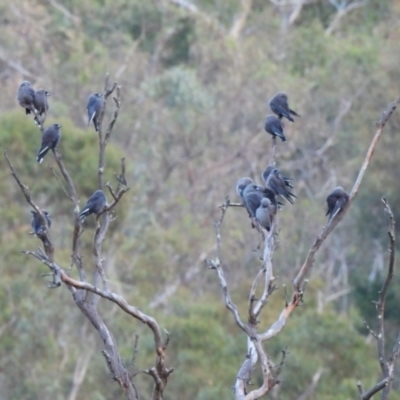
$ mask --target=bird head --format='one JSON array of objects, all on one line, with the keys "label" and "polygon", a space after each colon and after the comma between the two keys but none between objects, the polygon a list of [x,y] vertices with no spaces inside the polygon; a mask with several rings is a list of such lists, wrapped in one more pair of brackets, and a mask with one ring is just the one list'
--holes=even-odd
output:
[{"label": "bird head", "polygon": [[271,201],[267,198],[265,196],[261,201],[261,205],[263,208],[267,208],[271,205]]},{"label": "bird head", "polygon": [[245,177],[239,179],[236,184],[236,189],[239,195],[242,196],[244,190],[248,185],[253,183],[253,181],[251,178]]}]

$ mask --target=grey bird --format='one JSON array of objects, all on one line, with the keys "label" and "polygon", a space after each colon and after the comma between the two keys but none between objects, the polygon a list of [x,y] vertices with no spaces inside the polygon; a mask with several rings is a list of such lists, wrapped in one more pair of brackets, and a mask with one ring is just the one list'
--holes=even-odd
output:
[{"label": "grey bird", "polygon": [[338,186],[329,194],[326,200],[327,202],[327,211],[325,215],[327,216],[329,215],[328,221],[334,216],[337,211],[342,209],[347,203],[349,199],[349,195],[344,191],[343,187],[339,186]]},{"label": "grey bird", "polygon": [[88,127],[93,120],[93,122],[94,126],[97,133],[99,130],[99,119],[103,105],[103,103],[102,94],[97,93],[93,93],[95,94],[90,95],[87,102],[88,120]]},{"label": "grey bird", "polygon": [[23,81],[20,85],[18,89],[17,96],[18,103],[25,109],[27,115],[28,114],[33,113],[34,107],[34,100],[35,92],[31,85],[32,84],[28,81]]},{"label": "grey bird", "polygon": [[257,221],[260,225],[260,226],[264,228],[268,231],[270,231],[274,216],[275,216],[276,210],[276,206],[273,205],[269,199],[265,197],[261,201],[261,205],[257,208],[255,216]]},{"label": "grey bird", "polygon": [[292,204],[294,203],[293,197],[294,198],[298,197],[288,190],[288,189],[284,178],[278,169],[274,168],[269,175],[266,182],[266,187],[272,190],[275,194],[283,197]]},{"label": "grey bird", "polygon": [[284,125],[282,121],[278,118],[276,116],[270,115],[266,117],[265,128],[266,132],[270,133],[273,137],[277,136],[281,138],[282,142],[288,141],[287,140],[284,133]]},{"label": "grey bird", "polygon": [[103,191],[101,190],[97,190],[88,198],[87,202],[80,212],[79,215],[82,223],[88,215],[92,214],[96,214],[97,215],[103,211],[107,203],[106,197]]},{"label": "grey bird", "polygon": [[49,92],[43,89],[40,89],[35,92],[33,103],[37,112],[40,117],[42,114],[47,114],[47,112],[49,108],[47,97],[51,95],[50,94]]},{"label": "grey bird", "polygon": [[299,117],[300,117],[300,115],[290,108],[288,104],[288,98],[287,94],[283,92],[279,92],[269,101],[269,105],[272,111],[281,119],[284,117],[288,119],[289,121],[294,122],[292,115]]},{"label": "grey bird", "polygon": [[275,206],[277,206],[276,198],[275,197],[275,193],[271,190],[262,186],[253,184],[249,184],[244,188],[243,195],[244,205],[249,214],[249,216],[255,218],[256,216],[256,211],[260,206],[263,198],[268,198],[271,203]]},{"label": "grey bird", "polygon": [[250,178],[248,177],[239,178],[236,184],[236,191],[238,195],[239,195],[243,203],[243,192],[247,185],[254,183],[252,182],[254,181]]},{"label": "grey bird", "polygon": [[[269,176],[275,167],[272,165],[268,165],[264,170],[261,175],[261,176],[265,183],[266,183]],[[291,183],[292,179],[288,177],[283,176],[284,181],[286,186],[292,189],[294,188],[292,184]]]},{"label": "grey bird", "polygon": [[61,130],[60,132],[61,125],[57,124],[53,124],[44,131],[42,135],[42,142],[40,150],[38,151],[36,161],[40,164],[43,160],[43,159],[49,150],[56,148],[60,140],[61,136]]},{"label": "grey bird", "polygon": [[[41,233],[44,229],[40,216],[38,212],[34,210],[31,210],[32,216],[31,224],[34,234],[37,234]],[[45,210],[41,210],[46,220],[49,229],[51,226],[51,219],[49,213]]]}]

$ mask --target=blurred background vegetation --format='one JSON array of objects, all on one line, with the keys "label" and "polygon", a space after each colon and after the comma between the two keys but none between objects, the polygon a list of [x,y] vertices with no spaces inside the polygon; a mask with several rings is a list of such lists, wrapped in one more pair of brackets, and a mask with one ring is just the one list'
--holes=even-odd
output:
[{"label": "blurred background vegetation", "polygon": [[[0,1],[0,77],[3,94],[0,98],[0,142],[42,208],[49,210],[53,218],[52,230],[58,263],[69,267],[73,209],[51,173],[52,157],[48,156],[40,166],[35,161],[41,134],[15,101],[17,87],[24,78],[51,92],[49,121],[63,124],[60,148],[83,202],[96,187],[97,145],[93,127],[86,129],[86,101],[89,94],[102,90],[105,71],[122,85],[123,105],[107,156],[107,179],[111,180],[122,156],[126,156],[131,189],[118,207],[106,246],[108,276],[113,289],[134,305],[155,316],[172,335],[167,362],[176,369],[167,386],[166,399],[232,399],[232,383],[246,352],[245,339],[224,307],[216,274],[206,268],[202,260],[215,254],[213,224],[226,195],[237,201],[234,186],[237,178],[247,175],[257,179],[269,160],[272,139],[262,130],[270,99],[279,89],[289,93],[291,106],[303,116],[293,124],[286,123],[288,143],[278,145],[278,167],[295,179],[297,202],[280,213],[279,245],[274,260],[279,286],[288,285],[304,259],[311,242],[325,222],[325,197],[339,183],[349,192],[382,111],[400,94],[400,0],[370,0],[340,12],[329,0],[311,0],[300,6],[268,0],[30,0]],[[323,246],[314,265],[303,307],[297,310],[282,333],[265,345],[276,362],[285,345],[290,349],[280,385],[270,397],[283,400],[296,399],[306,390],[317,372],[321,377],[309,399],[328,400],[357,398],[356,380],[361,379],[366,388],[379,381],[380,371],[374,344],[362,320],[375,327],[375,304],[387,263],[386,221],[380,198],[386,196],[400,222],[400,196],[399,185],[400,115],[397,110],[388,123],[360,192],[347,216]],[[121,398],[119,387],[113,383],[100,352],[101,342],[64,289],[47,290],[44,266],[20,253],[25,249],[35,249],[39,241],[30,235],[30,211],[2,159],[1,164],[1,227],[0,398],[21,400],[102,399]],[[260,266],[257,235],[250,226],[245,210],[229,209],[223,228],[223,257],[232,295],[244,314],[250,282]],[[152,337],[145,328],[112,305],[99,302],[126,361],[131,358],[135,334],[140,335],[137,368],[146,369],[154,362]],[[389,350],[400,327],[398,277],[389,291],[386,318]],[[276,318],[285,303],[282,289],[274,293],[260,323],[264,329]],[[93,228],[89,220],[83,238],[85,260],[90,270]],[[150,394],[152,379],[140,375],[136,382],[144,398]],[[400,399],[400,383],[397,374],[391,399]]]}]

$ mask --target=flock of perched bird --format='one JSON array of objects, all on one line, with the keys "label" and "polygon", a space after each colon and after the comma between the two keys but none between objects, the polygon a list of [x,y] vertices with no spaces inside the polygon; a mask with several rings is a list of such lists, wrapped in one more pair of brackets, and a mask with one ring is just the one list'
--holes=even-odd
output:
[{"label": "flock of perched bird", "polygon": [[[280,196],[293,204],[296,197],[289,189],[293,189],[290,178],[283,176],[278,168],[273,165],[268,165],[261,175],[265,185],[255,185],[252,179],[248,177],[240,178],[236,184],[236,190],[252,221],[252,227],[256,222],[263,228],[270,231],[275,215],[282,204],[276,198]],[[43,126],[49,107],[47,98],[51,94],[43,89],[35,91],[29,81],[23,81],[18,89],[17,98],[18,102],[25,110],[27,114],[33,114],[35,123],[40,127],[42,134],[41,146],[37,154],[36,162],[41,163],[49,150],[56,150],[61,137],[61,124],[53,124],[45,130]],[[282,118],[286,118],[290,121],[294,122],[293,116],[300,117],[294,110],[290,109],[288,102],[288,97],[284,92],[279,92],[270,100],[269,105],[274,115],[267,116],[264,129],[275,138],[279,137],[284,143],[286,140]],[[82,222],[88,215],[93,214],[99,215],[105,208],[107,204],[106,196],[102,190],[96,190],[89,199],[78,215]],[[325,215],[329,215],[329,220],[347,204],[349,197],[342,187],[336,187],[327,198],[327,211]],[[102,94],[95,93],[90,95],[87,102],[88,126],[93,122],[95,130],[99,132],[99,120],[104,104]],[[44,228],[41,217],[34,209],[31,224],[35,234],[42,232]],[[48,226],[51,227],[51,219],[49,213],[45,210],[41,210]]]},{"label": "flock of perched bird", "polygon": [[[252,179],[248,177],[244,177],[239,179],[236,184],[236,190],[242,201],[242,204],[247,211],[252,221],[252,227],[256,223],[262,228],[270,231],[277,211],[282,204],[276,198],[280,196],[293,204],[296,197],[289,189],[293,189],[290,178],[283,176],[279,169],[272,165],[268,165],[264,170],[261,175],[265,185],[256,185]],[[270,100],[269,105],[271,109],[276,115],[271,115],[267,116],[264,129],[274,137],[280,137],[283,142],[287,141],[284,130],[283,117],[287,118],[289,121],[294,122],[293,116],[301,117],[294,110],[290,109],[288,102],[288,97],[284,92],[279,92]],[[340,185],[334,189],[327,197],[327,210],[326,215],[330,215],[328,221],[338,212],[341,210],[348,201],[349,196]]]},{"label": "flock of perched bird", "polygon": [[[59,143],[61,136],[61,124],[52,124],[45,130],[43,124],[46,118],[49,107],[47,98],[51,94],[43,89],[35,90],[29,81],[23,81],[18,89],[17,96],[18,103],[25,109],[27,115],[34,114],[34,122],[40,127],[42,134],[42,139],[41,146],[37,154],[36,162],[41,163],[49,150],[55,150]],[[89,198],[79,214],[82,223],[86,217],[91,214],[99,215],[105,208],[107,204],[106,196],[102,190],[96,190]],[[88,122],[88,127],[92,121],[97,133],[99,130],[99,120],[103,106],[103,101],[102,94],[95,93],[90,95],[87,102]],[[42,233],[44,228],[41,217],[37,211],[32,210],[32,219],[31,224],[34,234]],[[48,228],[51,226],[51,218],[49,214],[46,210],[41,210],[46,220]]]}]

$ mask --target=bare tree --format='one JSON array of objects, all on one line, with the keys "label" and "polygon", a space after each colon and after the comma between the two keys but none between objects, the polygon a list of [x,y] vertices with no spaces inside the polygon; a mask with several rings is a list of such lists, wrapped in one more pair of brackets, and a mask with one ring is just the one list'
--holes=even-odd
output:
[{"label": "bare tree", "polygon": [[[105,157],[105,152],[119,114],[121,103],[120,87],[115,83],[109,86],[109,78],[108,73],[105,80],[103,96],[104,101],[99,123],[98,140],[99,145],[98,178],[98,189],[108,188],[112,200],[96,218],[96,228],[93,240],[93,262],[94,268],[89,269],[83,262],[80,250],[80,237],[83,231],[81,219],[79,217],[79,198],[72,178],[69,173],[60,153],[57,149],[53,150],[54,157],[63,179],[55,175],[65,194],[73,204],[75,216],[72,243],[72,264],[78,271],[79,279],[72,278],[69,270],[60,265],[55,258],[55,250],[45,217],[40,207],[33,199],[27,186],[23,183],[6,152],[5,157],[13,176],[20,188],[28,204],[39,214],[42,226],[45,228],[36,234],[44,246],[35,251],[25,251],[24,253],[37,259],[47,266],[50,270],[52,279],[48,287],[56,288],[63,284],[70,292],[76,305],[94,327],[103,342],[104,346],[102,353],[113,378],[120,386],[127,400],[138,400],[139,396],[133,379],[141,372],[151,376],[154,381],[152,400],[162,400],[169,375],[173,372],[173,368],[167,368],[165,364],[165,353],[169,340],[169,333],[165,330],[165,338],[156,320],[151,316],[144,313],[136,307],[130,304],[121,296],[109,288],[106,273],[105,255],[103,253],[103,246],[111,220],[111,211],[116,207],[121,198],[129,189],[125,175],[125,158],[121,158],[121,169],[119,174],[114,173],[117,184],[116,190],[109,182],[104,183]],[[106,299],[116,304],[123,311],[149,327],[154,337],[154,345],[156,356],[155,365],[143,371],[134,371],[126,365],[120,355],[110,328],[104,321],[98,310],[98,303],[101,298]],[[70,398],[76,398],[76,392],[85,374],[92,351],[88,351],[86,355],[77,361],[74,376],[74,388],[70,394]],[[113,93],[114,109],[110,123],[103,130],[103,119],[108,100]],[[134,346],[134,357],[137,351],[137,337]],[[92,278],[88,278],[90,271],[94,271]],[[40,128],[43,132],[43,122]]]},{"label": "bare tree", "polygon": [[[260,228],[263,244],[262,265],[254,279],[249,292],[247,310],[247,322],[244,322],[231,298],[224,272],[224,266],[221,256],[221,226],[228,208],[241,205],[231,202],[227,196],[225,203],[221,205],[221,216],[215,225],[217,250],[216,259],[206,259],[207,266],[216,271],[223,292],[225,304],[232,314],[237,326],[247,335],[247,355],[237,374],[234,388],[236,400],[248,400],[257,399],[269,392],[279,383],[279,377],[286,355],[285,350],[279,364],[274,365],[264,348],[262,343],[276,336],[282,330],[291,314],[302,301],[307,282],[306,278],[313,265],[316,254],[327,237],[344,217],[358,192],[365,173],[368,167],[375,149],[386,123],[400,102],[400,97],[383,113],[377,125],[377,130],[367,151],[365,158],[351,192],[348,203],[329,220],[317,236],[293,281],[291,294],[277,320],[265,332],[258,332],[258,324],[260,315],[275,288],[275,276],[273,270],[273,256],[276,245],[276,236],[278,221],[278,215],[274,221],[271,230],[265,234]],[[384,380],[374,388],[374,393],[361,399],[368,399],[375,393],[383,388],[390,390],[388,385],[393,375],[394,362],[400,350],[400,340],[398,340],[390,358],[386,360],[384,352],[384,339],[379,337],[384,335],[377,334],[379,355]],[[379,332],[383,334],[383,318],[384,306],[387,289],[393,274],[394,250],[394,233],[393,225],[389,231],[391,239],[391,262],[388,277],[384,285],[377,305],[380,324]],[[248,392],[249,381],[258,363],[261,367],[263,378],[263,384],[258,388]],[[317,371],[308,390],[313,391],[323,371],[323,369]],[[272,152],[272,163],[274,163],[276,151],[274,142]],[[261,296],[256,298],[257,286],[261,286]],[[385,203],[390,216],[389,206]]]},{"label": "bare tree", "polygon": [[375,302],[377,311],[377,332],[368,329],[377,342],[378,358],[383,377],[382,380],[370,389],[365,391],[360,381],[357,384],[360,394],[360,400],[367,400],[380,391],[382,391],[382,400],[388,400],[391,389],[394,373],[395,364],[400,352],[400,331],[389,357],[386,356],[385,341],[385,331],[384,318],[386,298],[388,290],[394,275],[395,249],[395,220],[390,206],[386,199],[382,198],[384,204],[385,210],[389,217],[389,225],[388,229],[389,243],[389,259],[387,275],[380,291],[378,301]]}]

